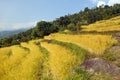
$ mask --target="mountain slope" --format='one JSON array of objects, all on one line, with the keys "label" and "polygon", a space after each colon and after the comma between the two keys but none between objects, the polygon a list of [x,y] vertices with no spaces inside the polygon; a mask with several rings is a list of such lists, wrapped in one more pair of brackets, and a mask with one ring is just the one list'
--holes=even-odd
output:
[{"label": "mountain slope", "polygon": [[[46,21],[41,21],[37,23],[35,27],[30,29],[26,31],[15,35],[8,38],[2,39],[0,39],[0,47],[5,47],[13,45],[20,44],[20,42],[26,42],[30,40],[41,38],[43,38],[45,36],[50,34],[51,33],[60,32],[66,30],[64,29],[68,29],[72,31],[72,32],[79,33],[82,28],[81,26],[86,25],[90,25],[88,24],[95,23],[97,21],[109,19],[120,15],[120,4],[116,4],[113,6],[107,6],[107,5],[104,7],[97,7],[89,9],[88,7],[78,13],[62,16],[58,18],[53,21],[50,22]],[[118,26],[117,29],[119,29]],[[111,30],[113,30],[112,28]],[[93,30],[92,32],[94,32]]]},{"label": "mountain slope", "polygon": [[19,33],[22,32],[26,31],[28,29],[19,29],[19,30],[7,31],[1,31],[0,34],[0,40],[2,38],[11,36]]},{"label": "mountain slope", "polygon": [[[89,30],[89,25],[87,30],[85,31],[81,31],[80,34],[70,34],[66,32],[65,34],[55,33],[53,33],[48,36],[46,36],[42,39],[30,40],[32,41],[26,42],[21,42],[20,45],[10,46],[11,47],[0,48],[0,70],[1,68],[0,75],[0,79],[3,80],[11,80],[15,79],[18,80],[20,79],[25,80],[29,79],[30,80],[118,80],[120,79],[119,74],[120,76],[120,60],[119,62],[120,56],[120,42],[115,39],[113,34],[116,34],[115,29],[117,30],[116,27],[120,27],[119,26],[119,21],[118,21],[114,24],[111,24],[111,18],[109,22],[109,20],[102,21],[102,25],[100,22],[93,23]],[[93,26],[94,25],[99,25],[103,27],[103,31],[98,31],[97,33],[97,27]],[[107,25],[108,23],[112,25],[108,29],[103,25]],[[109,34],[105,32],[104,34],[104,30],[110,31]],[[112,19],[120,20],[120,18],[116,17]],[[94,32],[90,29],[92,28],[96,29],[94,31],[96,32]],[[117,31],[117,35],[120,35],[120,32]],[[113,32],[111,34],[111,31],[115,31]],[[113,25],[117,26],[115,27]],[[118,48],[115,47],[117,46]],[[116,72],[114,73],[111,72]]]}]

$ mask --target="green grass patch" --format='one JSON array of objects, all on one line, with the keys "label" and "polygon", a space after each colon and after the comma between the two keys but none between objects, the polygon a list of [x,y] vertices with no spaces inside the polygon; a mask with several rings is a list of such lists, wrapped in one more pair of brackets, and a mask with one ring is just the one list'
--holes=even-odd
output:
[{"label": "green grass patch", "polygon": [[113,52],[109,51],[105,53],[102,55],[103,58],[109,61],[115,61],[116,59],[115,54],[114,56]]},{"label": "green grass patch", "polygon": [[87,72],[79,67],[75,67],[75,68],[72,75],[69,76],[68,80],[90,80],[89,75]]},{"label": "green grass patch", "polygon": [[42,67],[41,66],[42,70],[40,76],[39,75],[40,80],[54,80],[52,79],[53,77],[53,76],[50,69],[48,61],[49,59],[48,60],[50,52],[45,48],[40,45],[40,42],[35,42],[34,44],[38,46],[39,47],[41,52],[44,56],[44,61]]},{"label": "green grass patch", "polygon": [[45,48],[41,46],[40,47],[41,53],[43,53],[47,58],[49,55],[49,51]]},{"label": "green grass patch", "polygon": [[34,42],[34,44],[38,46],[40,49],[41,53],[43,53],[47,58],[49,54],[49,51],[45,48],[41,46],[40,42]]}]

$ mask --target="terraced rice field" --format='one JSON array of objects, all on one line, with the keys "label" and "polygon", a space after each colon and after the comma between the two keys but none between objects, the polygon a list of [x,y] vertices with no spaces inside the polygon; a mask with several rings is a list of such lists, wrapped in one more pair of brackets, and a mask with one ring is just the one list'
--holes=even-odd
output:
[{"label": "terraced rice field", "polygon": [[120,29],[120,16],[113,18],[112,19],[99,21],[95,23],[91,24],[87,26],[82,26],[83,30],[81,31],[95,31],[99,32],[112,31],[119,31]]},{"label": "terraced rice field", "polygon": [[[97,56],[97,57],[102,55],[106,49],[110,48],[111,47],[117,43],[117,39],[116,41],[112,36],[113,35],[93,34],[63,34],[56,33],[52,34],[48,35],[50,36],[45,36],[44,39],[34,40],[28,42],[24,42],[19,45],[15,45],[10,47],[2,48],[0,50],[0,80],[94,80],[92,79],[94,78],[90,79],[90,75],[85,71],[80,68],[80,64],[86,59],[90,57],[91,57],[91,55]],[[95,31],[93,30],[100,32],[105,31],[120,30],[119,20],[120,16],[109,20],[96,22],[97,23],[93,24],[89,25],[88,28],[84,28],[83,31]],[[112,24],[107,24],[110,23],[111,23],[112,20]],[[103,78],[100,80],[104,80]],[[96,79],[97,78],[93,79],[96,80]]]},{"label": "terraced rice field", "polygon": [[[46,42],[39,40],[35,40],[37,41],[31,41],[27,43],[22,43],[19,45],[12,46],[7,48],[1,48],[0,51],[0,55],[1,53],[0,59],[2,60],[0,63],[0,80],[43,80],[45,79],[50,80],[48,79],[57,80],[55,79],[62,80],[67,80],[74,78],[74,76],[73,71],[75,67],[79,65],[78,62],[78,57],[75,53],[74,55],[75,52],[72,52],[68,49],[60,45],[51,43],[44,41]],[[78,75],[76,72],[74,72],[78,77],[82,79],[83,77]]]},{"label": "terraced rice field", "polygon": [[43,44],[42,42],[42,46],[46,48],[50,52],[49,59],[49,63],[51,70],[51,71],[53,75],[55,80],[57,79],[61,80],[66,79],[70,76],[70,74],[72,71],[73,67],[76,63],[77,56],[73,54],[68,50],[58,45],[53,44],[49,44],[44,42]]},{"label": "terraced rice field", "polygon": [[[40,51],[39,47],[34,44],[30,43],[31,44],[26,44],[26,48],[25,46],[13,46],[9,48],[8,49],[8,50],[9,51],[5,50],[5,52],[4,51],[4,49],[6,49],[8,48],[6,48],[1,49],[0,52],[1,55],[3,56],[0,56],[1,57],[5,57],[4,58],[0,58],[1,59],[6,59],[1,61],[3,62],[0,62],[0,80],[35,80],[40,77],[37,75],[42,71],[40,67],[42,66],[44,57],[43,58],[43,54]],[[6,54],[9,54],[7,53],[11,53],[11,55],[6,56]],[[3,52],[5,53],[3,54],[1,53],[3,53]]]},{"label": "terraced rice field", "polygon": [[48,36],[45,37],[45,39],[50,39],[48,40],[54,39],[60,41],[66,42],[70,42],[82,47],[91,52],[97,54],[95,55],[99,55],[103,53],[105,49],[109,48],[110,47],[116,43],[118,42],[114,39],[113,39],[111,35],[93,35],[89,34],[85,35],[70,35],[55,33],[57,34],[52,34]]}]

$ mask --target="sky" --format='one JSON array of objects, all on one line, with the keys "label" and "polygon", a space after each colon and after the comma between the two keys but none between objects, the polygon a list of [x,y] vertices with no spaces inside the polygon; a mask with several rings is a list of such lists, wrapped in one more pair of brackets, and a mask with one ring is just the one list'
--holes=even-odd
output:
[{"label": "sky", "polygon": [[103,4],[112,5],[114,5],[116,3],[120,3],[120,0],[0,0],[0,31],[9,30],[13,30],[17,29],[30,27],[35,26],[35,25],[37,22],[42,20],[49,21],[55,20],[55,19],[68,14],[73,14],[79,12],[85,8],[86,7],[93,8],[97,6],[98,7]]}]

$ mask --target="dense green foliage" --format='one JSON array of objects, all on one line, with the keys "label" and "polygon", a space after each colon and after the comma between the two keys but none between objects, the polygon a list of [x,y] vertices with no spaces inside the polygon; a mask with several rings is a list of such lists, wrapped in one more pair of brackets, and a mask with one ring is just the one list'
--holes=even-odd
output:
[{"label": "dense green foliage", "polygon": [[101,20],[107,19],[120,15],[120,4],[117,4],[113,6],[109,6],[107,5],[103,7],[104,6],[102,6],[98,8],[98,7],[91,9],[90,10],[87,6],[84,10],[85,11],[79,11],[81,12],[70,15],[66,15],[56,19],[57,20],[55,20],[51,22],[42,21],[38,22],[36,26],[33,28],[26,31],[10,37],[6,38],[0,40],[0,47],[10,46],[12,45],[19,44],[21,42],[25,42],[33,39],[42,38],[46,35],[50,35],[48,34],[60,31],[67,29],[72,30],[70,31],[75,31],[79,33],[80,29],[80,26],[83,25],[87,25],[95,22]]}]

